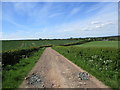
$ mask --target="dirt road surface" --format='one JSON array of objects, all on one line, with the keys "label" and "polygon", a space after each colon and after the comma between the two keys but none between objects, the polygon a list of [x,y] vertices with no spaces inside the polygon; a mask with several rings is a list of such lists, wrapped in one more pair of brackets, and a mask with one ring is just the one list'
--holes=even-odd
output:
[{"label": "dirt road surface", "polygon": [[[51,48],[46,48],[39,60],[34,67],[30,72],[23,82],[20,86],[20,88],[108,88],[108,86],[106,86],[101,82],[95,78],[95,77],[91,75],[89,76],[89,80],[82,80],[77,76],[79,76],[79,72],[87,72],[81,69],[81,68],[77,66],[60,54]],[[29,84],[30,80],[30,76],[31,78],[33,73],[34,74],[38,75],[41,81],[35,84]]]}]

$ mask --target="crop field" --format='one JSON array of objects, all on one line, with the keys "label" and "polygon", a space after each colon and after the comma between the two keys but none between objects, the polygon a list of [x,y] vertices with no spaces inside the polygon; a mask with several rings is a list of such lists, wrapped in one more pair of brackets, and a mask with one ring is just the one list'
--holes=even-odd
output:
[{"label": "crop field", "polygon": [[89,42],[84,44],[78,45],[75,46],[86,47],[105,47],[118,48],[118,43],[120,43],[119,41],[92,41],[94,42]]},{"label": "crop field", "polygon": [[80,41],[82,40],[42,40],[38,41],[40,40],[33,41],[35,40],[31,41],[33,40],[26,41],[28,40],[24,41],[26,40],[22,41],[23,40],[19,41],[2,41],[2,50],[3,52],[6,51],[18,49],[27,49],[33,47],[38,47],[44,45],[59,45],[64,44],[75,43]]},{"label": "crop field", "polygon": [[[57,46],[52,48],[54,49],[70,60],[74,63],[82,68],[87,71],[94,76],[107,85],[113,88],[120,88],[118,84],[119,80],[118,82],[118,62],[119,60],[118,53],[120,53],[120,50],[116,49],[118,48],[102,47],[83,47],[73,46],[67,47],[61,46]],[[93,43],[92,41],[91,43]]]}]

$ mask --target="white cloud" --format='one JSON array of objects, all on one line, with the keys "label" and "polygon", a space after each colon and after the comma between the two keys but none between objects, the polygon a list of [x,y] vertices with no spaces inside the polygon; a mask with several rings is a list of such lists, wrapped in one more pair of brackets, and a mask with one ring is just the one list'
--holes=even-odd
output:
[{"label": "white cloud", "polygon": [[[17,14],[18,13],[20,15],[26,16],[30,19],[26,20],[26,22],[32,22],[33,25],[37,23],[38,23],[42,24],[47,22],[48,16],[50,16],[51,15],[50,10],[52,6],[53,3],[49,3],[39,4],[35,2],[26,2],[28,3],[22,2],[17,2],[13,4],[14,8]],[[55,16],[55,15],[56,14],[52,15]],[[58,15],[57,13],[56,15]]]},{"label": "white cloud", "polygon": [[100,24],[102,22],[96,21],[92,21],[91,24]]},{"label": "white cloud", "polygon": [[[29,33],[26,29],[26,32],[25,29],[21,30],[19,30],[16,32],[8,35],[4,33],[3,34],[3,39],[18,39],[22,37],[23,39],[28,38],[40,38],[38,37],[45,38],[58,38],[75,37],[92,36],[109,35],[114,35],[118,33],[117,24],[118,20],[117,19],[117,10],[115,11],[107,12],[110,10],[115,6],[111,6],[112,4],[108,6],[105,7],[107,8],[102,8],[102,10],[94,16],[89,18],[90,19],[76,21],[63,24],[63,23],[58,26],[48,27],[44,28],[30,29]],[[43,22],[47,20],[45,20],[49,14],[49,10],[51,6],[52,5],[45,5],[45,6],[40,9],[41,10],[36,10],[31,13],[34,18],[36,15],[39,16],[41,17],[36,17],[36,20],[43,21],[40,23],[45,23]],[[59,15],[60,14],[54,13],[49,15],[52,17]],[[76,9],[76,13],[73,9],[74,13],[73,14],[77,13],[78,9],[77,11]],[[10,22],[12,23],[17,25],[17,24],[11,21]],[[43,14],[41,16],[41,13],[45,13]],[[40,12],[37,12],[38,11]],[[18,32],[19,31],[21,32]]]},{"label": "white cloud", "polygon": [[89,8],[86,12],[86,14],[96,11],[97,9],[101,9],[105,7],[103,7],[104,5],[104,3],[99,2],[99,3],[90,7]]},{"label": "white cloud", "polygon": [[105,22],[101,21],[92,21],[91,23],[93,26],[94,24],[96,28],[100,28],[104,27],[108,25],[113,25],[115,23],[108,21],[103,21]]},{"label": "white cloud", "polygon": [[0,39],[2,39],[2,31],[0,31]]},{"label": "white cloud", "polygon": [[34,3],[29,3],[21,2],[17,2],[13,4],[14,7],[16,12],[20,14],[26,14],[30,15],[34,8],[35,8],[36,4],[37,3],[32,4]]},{"label": "white cloud", "polygon": [[[91,20],[87,20],[82,22],[81,21],[75,22],[64,24],[57,26],[49,28],[51,27],[49,27],[31,30],[29,32],[24,30],[19,30],[16,32],[8,35],[6,34],[7,35],[3,34],[3,37],[4,35],[3,39],[26,39],[30,38],[28,39],[43,38],[61,38],[76,37],[94,36],[101,35],[106,35],[104,34],[109,35],[116,34],[117,32],[117,28],[115,24],[112,24],[116,22],[112,22],[112,23],[105,20],[104,19],[103,23],[101,23],[97,25],[98,24],[92,24],[91,26]],[[110,32],[112,33],[109,33]]]},{"label": "white cloud", "polygon": [[16,23],[11,17],[9,17],[11,18],[7,17],[5,18],[4,19],[4,20],[18,27],[25,28],[29,28],[27,26]]},{"label": "white cloud", "polygon": [[74,22],[72,23],[68,23],[65,25],[59,26],[58,28],[58,32],[62,34],[60,35],[64,35],[64,33],[70,33],[70,35],[75,37],[84,36],[95,36],[99,35],[97,36],[104,35],[117,35],[118,33],[118,27],[116,26],[118,26],[117,22],[118,24],[117,15],[117,9],[116,11],[112,11],[108,13],[108,12],[106,13],[104,12],[114,7],[113,5],[111,8],[109,4],[109,7],[104,8],[97,14],[96,15],[96,16],[90,18],[83,21]]},{"label": "white cloud", "polygon": [[78,13],[79,11],[80,13],[81,7],[76,7],[78,8],[73,8],[70,13],[70,15],[73,15]]},{"label": "white cloud", "polygon": [[102,26],[98,25],[94,27],[98,28],[102,28]]},{"label": "white cloud", "polygon": [[49,16],[51,18],[62,15],[64,13],[54,13]]}]

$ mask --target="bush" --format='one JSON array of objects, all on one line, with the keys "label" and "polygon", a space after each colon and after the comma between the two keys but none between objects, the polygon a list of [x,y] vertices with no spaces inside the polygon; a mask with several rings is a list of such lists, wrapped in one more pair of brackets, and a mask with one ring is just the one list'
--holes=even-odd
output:
[{"label": "bush", "polygon": [[2,55],[2,59],[3,67],[7,65],[13,65],[19,62],[20,59],[28,57],[34,52],[39,50],[39,48],[29,48],[31,49],[26,49],[13,51],[3,52]]}]

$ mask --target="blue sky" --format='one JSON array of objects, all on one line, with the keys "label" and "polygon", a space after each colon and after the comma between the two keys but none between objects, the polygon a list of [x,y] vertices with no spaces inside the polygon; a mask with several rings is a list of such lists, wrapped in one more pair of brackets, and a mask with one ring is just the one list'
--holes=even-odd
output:
[{"label": "blue sky", "polygon": [[27,39],[46,38],[60,38],[79,37],[90,37],[105,36],[118,35],[118,9],[117,2],[69,2],[3,2],[2,5],[2,20],[2,31],[2,35],[0,39]]}]

